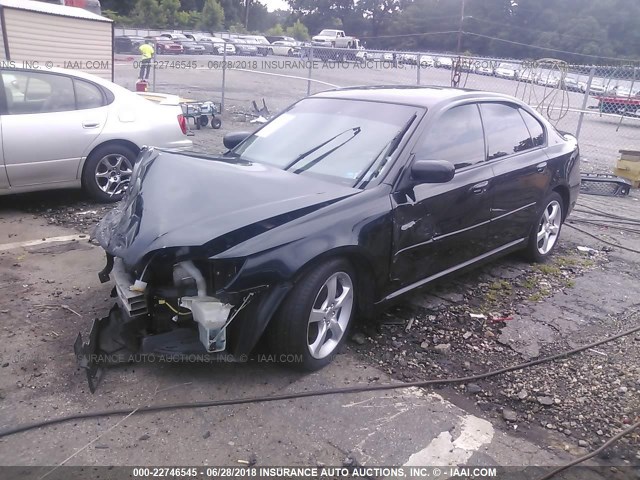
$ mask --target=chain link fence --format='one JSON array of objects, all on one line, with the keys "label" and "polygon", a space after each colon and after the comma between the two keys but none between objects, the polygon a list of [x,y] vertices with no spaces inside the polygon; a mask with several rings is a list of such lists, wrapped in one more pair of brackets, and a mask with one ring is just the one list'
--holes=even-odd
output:
[{"label": "chain link fence", "polygon": [[[538,111],[560,130],[574,134],[579,138],[583,159],[583,169],[588,172],[610,172],[619,156],[619,150],[640,150],[640,68],[636,66],[602,66],[572,65],[552,59],[530,61],[451,55],[429,52],[411,52],[301,46],[273,46],[262,56],[223,55],[213,56],[158,56],[152,72],[151,89],[158,92],[171,93],[199,100],[216,100],[225,112],[233,112],[250,109],[253,101],[261,104],[263,98],[272,113],[276,113],[300,98],[322,91],[338,87],[377,85],[413,85],[454,86],[512,95],[522,100]],[[116,55],[116,71],[119,82],[130,88],[135,79],[123,69],[131,63],[131,58],[123,59]]]}]

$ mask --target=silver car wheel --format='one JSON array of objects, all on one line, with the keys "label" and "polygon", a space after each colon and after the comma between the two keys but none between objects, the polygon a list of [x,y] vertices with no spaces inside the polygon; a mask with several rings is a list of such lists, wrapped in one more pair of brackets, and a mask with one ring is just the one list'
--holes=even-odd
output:
[{"label": "silver car wheel", "polygon": [[562,216],[560,203],[553,199],[546,207],[539,224],[536,239],[538,252],[542,255],[546,255],[553,247],[558,239],[561,225]]},{"label": "silver car wheel", "polygon": [[307,330],[307,341],[309,352],[313,358],[322,359],[330,355],[336,348],[346,331],[352,314],[354,294],[353,281],[346,272],[337,272],[330,276],[320,289],[314,301],[309,318]]},{"label": "silver car wheel", "polygon": [[122,194],[125,190],[130,180],[132,172],[132,164],[126,156],[119,154],[109,154],[100,159],[96,166],[95,175],[95,181],[99,188],[105,193],[111,196]]}]

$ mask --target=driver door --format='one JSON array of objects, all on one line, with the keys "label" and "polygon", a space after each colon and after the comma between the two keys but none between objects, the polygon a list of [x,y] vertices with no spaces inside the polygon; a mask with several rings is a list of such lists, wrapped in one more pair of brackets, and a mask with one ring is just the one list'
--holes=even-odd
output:
[{"label": "driver door", "polygon": [[487,163],[483,128],[477,104],[466,104],[451,108],[432,121],[414,149],[413,160],[446,160],[455,165],[456,173],[452,181],[441,184],[424,184],[413,187],[410,191],[398,192],[393,195],[394,221],[393,257],[391,267],[392,281],[397,288],[410,288],[465,266],[485,253],[490,217],[490,194],[493,187],[491,166]]}]

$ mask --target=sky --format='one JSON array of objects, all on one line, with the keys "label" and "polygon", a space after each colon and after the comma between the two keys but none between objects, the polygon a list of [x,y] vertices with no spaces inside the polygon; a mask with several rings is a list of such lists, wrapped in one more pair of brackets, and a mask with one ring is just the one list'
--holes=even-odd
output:
[{"label": "sky", "polygon": [[285,0],[259,0],[260,2],[261,3],[267,6],[268,11],[272,11],[280,9],[289,9],[289,5],[287,4]]}]

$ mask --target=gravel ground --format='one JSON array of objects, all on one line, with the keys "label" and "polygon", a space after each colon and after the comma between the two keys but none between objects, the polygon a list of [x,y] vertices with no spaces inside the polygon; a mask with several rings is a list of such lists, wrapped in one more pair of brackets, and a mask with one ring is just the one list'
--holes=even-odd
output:
[{"label": "gravel ground", "polygon": [[[568,350],[630,328],[640,323],[636,305],[622,314],[601,317],[568,334],[557,329],[550,319],[542,318],[542,324],[559,330],[534,353],[513,342],[506,332],[509,324],[533,317],[532,308],[543,307],[549,299],[567,296],[569,304],[579,304],[584,300],[575,283],[598,283],[606,272],[621,268],[639,285],[640,273],[638,258],[624,260],[625,251],[592,241],[587,237],[577,238],[565,227],[562,244],[549,263],[532,266],[513,255],[413,295],[382,313],[377,324],[357,325],[348,348],[364,361],[373,363],[396,378],[407,381],[474,375]],[[595,448],[637,419],[640,408],[640,332],[560,361],[476,382],[445,389],[456,403],[494,417],[507,429],[528,436],[551,436],[558,447],[578,455]],[[11,197],[5,199],[16,208],[46,219],[49,224],[71,227],[83,233],[90,232],[95,224],[112,206],[98,205],[86,200],[80,192],[64,191]],[[608,460],[622,464],[640,461],[640,433],[624,439],[604,454]],[[196,132],[196,148],[210,151],[220,139],[222,131]],[[619,231],[637,247],[640,236]],[[577,245],[594,245],[594,250],[579,252]],[[233,120],[225,123],[243,127],[243,122]],[[607,202],[614,206],[619,200],[611,199]],[[633,209],[639,207],[628,199]],[[598,208],[608,203],[600,201]]]},{"label": "gravel ground", "polygon": [[[599,270],[607,267],[609,260],[605,252],[584,256],[566,242],[548,264],[532,266],[510,257],[441,285],[425,294],[415,295],[411,301],[395,307],[384,314],[377,325],[364,328],[353,336],[351,349],[403,381],[416,381],[425,379],[470,376],[528,361],[512,347],[501,331],[518,316],[527,316],[529,304],[543,302],[552,295],[563,295],[573,287],[575,279],[587,275],[597,276]],[[565,438],[556,439],[563,449],[577,452],[584,448],[595,448],[635,420],[640,410],[640,332],[636,334],[559,361],[455,387],[449,391],[462,397],[462,405],[470,400],[478,409],[503,421],[505,428],[527,435],[539,435],[540,428],[562,434]],[[591,325],[572,340],[567,339],[548,344],[539,353],[538,358],[566,351],[638,325],[640,314],[633,310],[624,316],[603,318],[599,324]],[[640,434],[624,439],[605,455],[636,464],[640,458]]]}]

